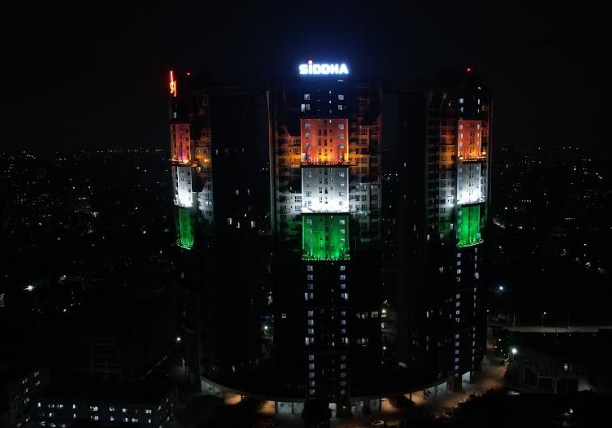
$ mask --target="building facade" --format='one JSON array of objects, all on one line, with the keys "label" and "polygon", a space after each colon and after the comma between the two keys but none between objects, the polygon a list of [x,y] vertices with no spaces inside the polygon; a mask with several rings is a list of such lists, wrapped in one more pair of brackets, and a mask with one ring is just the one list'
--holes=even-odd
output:
[{"label": "building facade", "polygon": [[299,80],[281,84],[254,86],[213,85],[190,76],[170,73],[170,139],[178,256],[182,295],[181,323],[185,338],[185,356],[192,380],[208,392],[236,391],[285,403],[317,399],[327,400],[339,416],[380,404],[379,398],[446,382],[457,388],[477,370],[484,352],[484,322],[478,285],[487,202],[490,136],[490,97],[467,77],[447,89],[426,84],[358,80],[338,75],[302,75]]}]

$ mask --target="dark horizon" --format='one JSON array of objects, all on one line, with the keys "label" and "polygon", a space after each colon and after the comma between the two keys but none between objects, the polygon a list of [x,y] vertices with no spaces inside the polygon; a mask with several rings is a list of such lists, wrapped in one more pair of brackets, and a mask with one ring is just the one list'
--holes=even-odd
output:
[{"label": "dark horizon", "polygon": [[[174,7],[140,9],[126,5],[120,12],[109,8],[92,11],[83,7],[41,6],[34,12],[11,5],[10,24],[2,28],[4,39],[12,41],[8,48],[7,87],[2,115],[5,150],[40,149],[62,150],[67,149],[162,148],[167,146],[167,70],[202,70],[222,79],[252,78],[265,81],[278,76],[293,78],[298,62],[311,57],[347,61],[354,75],[432,79],[441,68],[471,66],[495,92],[496,145],[523,148],[559,144],[606,150],[612,134],[604,119],[610,116],[610,66],[606,60],[610,4],[550,8],[536,4],[494,10],[490,5],[407,5],[373,9],[354,3],[349,7],[342,5],[325,5],[325,13],[295,5],[271,5],[232,10]],[[317,20],[317,26],[299,25]]]}]

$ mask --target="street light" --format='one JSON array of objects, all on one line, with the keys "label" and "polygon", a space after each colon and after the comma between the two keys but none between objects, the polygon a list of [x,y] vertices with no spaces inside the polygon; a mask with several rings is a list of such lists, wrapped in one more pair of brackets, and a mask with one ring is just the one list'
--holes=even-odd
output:
[{"label": "street light", "polygon": [[513,356],[517,355],[518,351],[517,348],[513,347],[511,350],[511,352]]},{"label": "street light", "polygon": [[503,285],[500,285],[498,288],[500,292],[503,292],[505,288],[504,287]]},{"label": "street light", "polygon": [[548,315],[546,314],[548,313],[544,311],[541,316],[541,326],[543,329],[544,325],[544,316]]}]

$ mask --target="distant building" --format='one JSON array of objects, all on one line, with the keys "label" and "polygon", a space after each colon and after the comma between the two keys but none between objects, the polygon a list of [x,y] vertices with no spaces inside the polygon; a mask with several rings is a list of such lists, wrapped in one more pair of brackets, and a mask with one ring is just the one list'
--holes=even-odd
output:
[{"label": "distant building", "polygon": [[609,361],[606,357],[612,350],[612,332],[608,330],[600,330],[596,333],[567,332],[542,334],[532,333],[514,334],[510,342],[511,346],[516,349],[516,354],[510,357],[518,364],[518,386],[528,391],[543,392],[558,394],[571,394],[582,391],[590,391],[600,393],[610,393],[612,389],[612,378]]},{"label": "distant building", "polygon": [[27,368],[23,369],[0,362],[0,426],[11,428],[26,428],[35,426],[36,415],[35,412],[35,402],[41,392],[49,386],[49,373],[47,369],[39,368]]},{"label": "distant building", "polygon": [[168,426],[173,416],[175,399],[174,388],[161,383],[153,384],[126,385],[110,388],[89,388],[85,390],[75,390],[51,389],[40,396],[35,404],[36,419],[39,427],[58,428],[70,427],[77,421],[87,421],[106,426],[120,426],[131,424],[142,427],[163,428]]}]

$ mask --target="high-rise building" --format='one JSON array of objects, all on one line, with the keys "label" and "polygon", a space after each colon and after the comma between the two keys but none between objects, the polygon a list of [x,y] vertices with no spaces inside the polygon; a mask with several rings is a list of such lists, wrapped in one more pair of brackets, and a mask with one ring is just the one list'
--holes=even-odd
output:
[{"label": "high-rise building", "polygon": [[183,299],[181,314],[186,359],[193,381],[210,393],[234,392],[275,400],[278,412],[300,412],[306,399],[326,399],[336,415],[378,408],[386,396],[447,384],[457,389],[477,371],[484,351],[482,304],[478,287],[487,200],[490,135],[490,97],[466,72],[458,74],[462,80],[447,87],[443,83],[364,81],[349,78],[346,64],[301,64],[299,79],[283,84],[230,86],[197,81],[195,76],[170,74],[170,123],[172,171],[178,251]]}]

